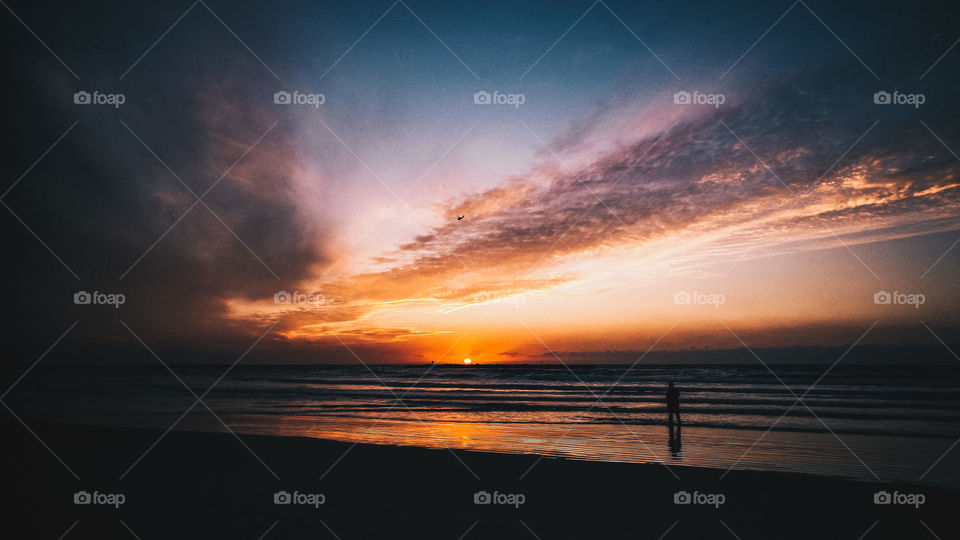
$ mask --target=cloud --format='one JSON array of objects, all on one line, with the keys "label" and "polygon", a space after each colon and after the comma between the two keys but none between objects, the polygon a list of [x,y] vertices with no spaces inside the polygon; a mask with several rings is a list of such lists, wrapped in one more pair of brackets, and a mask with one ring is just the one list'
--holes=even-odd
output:
[{"label": "cloud", "polygon": [[[657,107],[626,107],[629,112],[654,114],[661,129],[635,135],[612,129],[613,139],[598,144],[601,123],[584,121],[557,142],[556,156],[593,154],[592,160],[580,167],[555,166],[549,175],[541,164],[533,181],[515,178],[495,188],[467,197],[454,206],[467,219],[438,226],[376,259],[386,269],[354,276],[327,286],[339,291],[354,315],[428,302],[459,308],[484,298],[537,293],[578,279],[574,274],[555,279],[547,276],[558,264],[573,259],[673,243],[675,264],[689,268],[705,267],[720,258],[763,257],[780,253],[866,243],[960,228],[960,164],[914,116],[890,112],[871,103],[872,87],[849,80],[850,87],[835,92],[838,74],[803,73],[743,94],[731,107],[699,108],[695,114],[663,112],[684,107],[662,98]],[[958,146],[957,129],[947,125],[939,135],[947,145]],[[642,117],[625,119],[618,115],[616,125],[651,125]],[[333,318],[343,321],[342,310],[333,310]],[[320,320],[331,314],[316,313]]]},{"label": "cloud", "polygon": [[[81,341],[136,344],[117,321],[121,317],[151,342],[177,343],[179,350],[247,347],[268,324],[278,323],[279,344],[291,344],[338,335],[351,342],[399,344],[435,334],[403,316],[410,311],[437,313],[481,306],[493,298],[527,297],[587,280],[567,263],[626,253],[637,258],[663,256],[679,271],[707,271],[720,258],[756,257],[927,234],[958,229],[958,160],[943,146],[960,149],[958,109],[947,102],[950,81],[920,109],[872,104],[879,84],[854,64],[729,85],[727,102],[720,108],[675,105],[665,88],[632,95],[633,86],[593,107],[542,152],[527,174],[454,201],[431,201],[468,218],[421,231],[373,259],[364,270],[326,276],[340,254],[331,238],[350,235],[323,220],[328,205],[342,202],[323,191],[354,159],[350,152],[279,116],[270,99],[278,87],[275,78],[213,19],[190,16],[161,44],[119,85],[115,77],[133,59],[104,53],[103,40],[87,40],[71,57],[84,59],[78,83],[11,18],[9,35],[24,37],[22,54],[11,55],[11,94],[5,177],[13,180],[31,171],[3,200],[18,216],[2,211],[12,265],[4,265],[5,282],[18,284],[8,292],[7,317],[18,339],[42,351],[50,342],[50,330],[83,319],[75,332]],[[73,106],[71,92],[96,84],[128,93],[128,103],[118,111]],[[80,288],[124,292],[129,302],[118,312],[77,311],[69,299]],[[376,147],[384,117],[347,110],[362,127],[346,140]],[[322,307],[274,305],[273,293],[296,288],[324,295]],[[304,58],[300,38],[291,33],[290,49],[265,52],[265,58]],[[50,21],[45,35],[73,36],[70,17]],[[85,21],[87,29],[121,27],[125,17],[115,12],[110,18]],[[32,163],[75,118],[78,126],[32,169]],[[390,99],[363,102],[372,111],[403,109],[403,101]],[[915,74],[882,82],[886,88],[909,88]],[[942,40],[927,47],[935,59],[950,43]],[[223,174],[202,205],[190,205]],[[81,276],[79,282],[64,270],[51,251]],[[120,46],[130,35],[103,33]],[[947,78],[947,63],[930,76]],[[120,120],[151,148],[145,149]]]},{"label": "cloud", "polygon": [[[220,348],[244,350],[265,328],[257,322],[231,319],[227,303],[230,298],[259,299],[311,275],[316,266],[328,263],[326,222],[304,212],[304,202],[317,196],[311,186],[323,182],[301,166],[293,142],[282,127],[267,131],[277,119],[253,98],[229,92],[221,83],[172,85],[167,88],[147,90],[142,83],[130,80],[126,91],[130,97],[120,116],[102,110],[78,109],[57,91],[48,96],[34,92],[25,101],[37,104],[13,115],[13,125],[23,126],[24,146],[34,146],[29,155],[44,147],[36,141],[63,131],[63,115],[79,116],[77,125],[5,200],[80,278],[77,282],[24,227],[10,217],[4,231],[19,254],[17,266],[4,272],[24,289],[11,302],[31,324],[23,325],[23,340],[47,340],[51,329],[67,316],[83,320],[70,337],[79,340],[132,341],[118,319],[141,331],[146,341],[206,346],[215,341]],[[128,302],[116,313],[94,310],[78,311],[70,300],[73,290],[122,291]],[[224,80],[243,76],[241,67],[238,72],[225,72]],[[48,75],[59,89],[64,74]],[[212,187],[199,205],[191,191],[199,196]],[[144,102],[146,94],[165,103]],[[254,83],[246,91],[257,93]],[[43,110],[39,116],[26,111]]]}]

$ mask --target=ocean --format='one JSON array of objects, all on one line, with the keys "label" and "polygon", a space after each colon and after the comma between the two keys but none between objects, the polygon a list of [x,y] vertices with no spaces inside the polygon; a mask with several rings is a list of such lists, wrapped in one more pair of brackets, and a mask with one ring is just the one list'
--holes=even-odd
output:
[{"label": "ocean", "polygon": [[[587,366],[535,365],[269,366],[238,365],[222,378],[228,366],[173,366],[173,374],[162,366],[45,366],[40,364],[19,381],[4,400],[23,419],[107,425],[200,430],[288,436],[306,436],[353,442],[533,454],[576,459],[712,467],[721,475],[728,469],[782,470],[876,481],[901,481],[960,489],[960,450],[951,451],[960,437],[960,366],[837,366],[824,376],[829,366],[771,366],[776,376],[762,366],[723,366],[609,365]],[[682,429],[677,433],[666,426],[665,390],[671,380],[681,392]],[[184,383],[210,408],[198,404]],[[8,387],[23,372],[8,374]]]}]

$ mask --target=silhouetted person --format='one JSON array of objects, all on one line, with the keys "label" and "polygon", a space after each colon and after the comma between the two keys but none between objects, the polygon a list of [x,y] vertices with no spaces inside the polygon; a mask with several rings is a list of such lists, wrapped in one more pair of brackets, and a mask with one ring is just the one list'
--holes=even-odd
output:
[{"label": "silhouetted person", "polygon": [[680,395],[678,390],[674,386],[673,382],[670,381],[666,395],[666,402],[668,410],[668,423],[672,425],[674,415],[676,415],[677,421],[678,424],[682,423],[680,415],[680,401],[679,399]]}]

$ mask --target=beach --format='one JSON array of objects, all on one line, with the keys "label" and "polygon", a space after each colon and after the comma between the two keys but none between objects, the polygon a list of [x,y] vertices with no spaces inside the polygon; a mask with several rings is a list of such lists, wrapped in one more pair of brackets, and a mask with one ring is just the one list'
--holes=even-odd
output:
[{"label": "beach", "polygon": [[[8,515],[23,539],[27,538],[103,538],[593,538],[955,538],[960,531],[953,513],[960,499],[958,492],[929,486],[858,481],[783,472],[736,470],[648,464],[597,462],[525,455],[349,443],[307,438],[176,431],[107,427],[30,422],[30,431],[8,414],[3,421],[11,462],[17,464],[9,474],[15,502]],[[81,490],[97,498],[90,504],[75,504],[75,494]],[[878,491],[890,493],[892,504],[874,504]],[[922,504],[905,504],[908,495],[923,494]],[[277,492],[286,492],[290,504],[276,504]]]}]

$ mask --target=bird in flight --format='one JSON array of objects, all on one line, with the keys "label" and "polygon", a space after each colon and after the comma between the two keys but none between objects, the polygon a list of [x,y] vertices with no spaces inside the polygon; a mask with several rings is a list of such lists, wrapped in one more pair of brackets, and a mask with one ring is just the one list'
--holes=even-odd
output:
[{"label": "bird in flight", "polygon": [[457,221],[459,221],[463,219],[464,219],[465,215],[461,216],[459,216],[457,217]]}]

